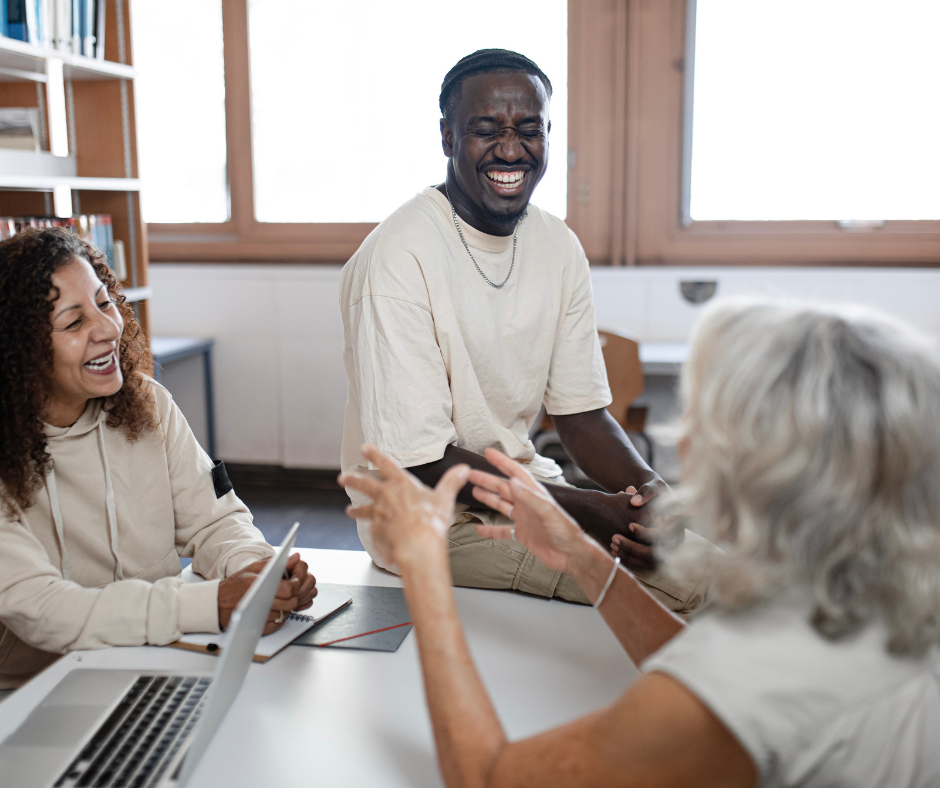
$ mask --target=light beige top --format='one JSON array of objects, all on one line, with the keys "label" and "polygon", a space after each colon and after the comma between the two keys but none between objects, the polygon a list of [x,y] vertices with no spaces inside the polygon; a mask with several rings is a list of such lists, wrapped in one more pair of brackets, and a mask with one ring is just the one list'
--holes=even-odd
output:
[{"label": "light beige top", "polygon": [[[273,552],[253,525],[251,515],[232,490],[217,499],[211,476],[212,462],[201,448],[168,391],[152,380],[161,427],[131,444],[120,429],[108,427],[99,401],[92,401],[77,422],[68,428],[45,427],[54,467],[28,510],[0,514],[0,687],[17,686],[62,653],[72,650],[117,645],[167,644],[187,632],[218,632],[218,580]],[[179,556],[193,558],[193,570],[214,582],[183,585]]]},{"label": "light beige top", "polygon": [[[374,444],[405,468],[439,460],[450,443],[481,455],[490,446],[527,465],[543,480],[561,476],[557,463],[538,455],[527,435],[544,402],[549,414],[568,415],[605,407],[612,402],[597,334],[588,261],[576,237],[561,220],[532,205],[519,228],[515,265],[510,280],[501,290],[490,287],[477,272],[457,233],[446,197],[430,186],[381,223],[344,267],[340,284],[340,304],[345,334],[344,360],[349,383],[341,461],[343,472],[365,469],[358,449],[365,442]],[[479,266],[493,282],[503,282],[511,266],[513,237],[488,236],[461,222],[462,231]],[[377,563],[367,522],[358,523],[362,542]],[[354,491],[348,491],[355,503],[362,498]]]},{"label": "light beige top", "polygon": [[760,788],[831,788],[838,785],[859,788],[934,788],[940,784],[940,649],[933,645],[925,654],[899,657],[886,652],[888,634],[883,624],[871,624],[863,632],[836,641],[822,637],[811,625],[811,605],[782,601],[738,613],[705,612],[642,664],[644,672],[660,671],[675,677],[709,707],[751,756],[758,770]]}]

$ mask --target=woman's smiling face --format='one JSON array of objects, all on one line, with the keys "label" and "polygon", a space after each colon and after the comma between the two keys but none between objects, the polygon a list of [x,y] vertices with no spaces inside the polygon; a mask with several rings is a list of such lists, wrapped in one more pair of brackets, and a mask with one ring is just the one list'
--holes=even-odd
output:
[{"label": "woman's smiling face", "polygon": [[85,260],[73,256],[71,261],[59,267],[52,275],[53,290],[49,297],[56,296],[50,316],[52,330],[53,368],[49,386],[50,398],[45,410],[44,419],[51,424],[62,427],[71,425],[81,416],[89,400],[113,395],[122,388],[123,380],[119,362],[120,339],[125,324],[106,287],[98,278],[92,266]]}]

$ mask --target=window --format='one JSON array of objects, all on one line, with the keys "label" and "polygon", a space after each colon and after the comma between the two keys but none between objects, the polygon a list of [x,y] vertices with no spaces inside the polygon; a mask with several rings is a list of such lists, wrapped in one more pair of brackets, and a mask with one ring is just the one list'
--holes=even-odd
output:
[{"label": "window", "polygon": [[437,101],[442,76],[461,56],[481,47],[504,47],[526,53],[546,71],[554,84],[550,168],[533,196],[538,205],[564,218],[578,235],[592,265],[940,265],[940,189],[940,150],[931,137],[940,124],[940,50],[930,36],[940,25],[937,0],[591,0],[481,1],[471,6],[427,0],[322,2],[306,0],[132,0],[136,52],[139,145],[151,260],[188,262],[281,261],[340,264],[350,257],[377,223],[424,187],[443,180],[446,161],[440,147]]},{"label": "window", "polygon": [[940,4],[933,0],[898,0],[888,3],[866,0],[788,0],[784,3],[748,0],[699,0],[695,14],[694,93],[691,157],[691,220],[940,220],[940,145],[936,142],[940,120],[940,49],[935,38],[940,26]]},{"label": "window", "polygon": [[226,165],[225,91],[221,0],[131,0],[131,17],[134,61],[137,73],[135,83],[139,170],[143,182],[142,209],[144,220],[151,223],[225,222],[230,217]]},{"label": "window", "polygon": [[392,3],[382,0],[341,3],[312,3],[307,0],[249,0],[249,23],[255,218],[261,222],[379,222],[421,189],[444,179],[446,159],[441,151],[438,98],[442,78],[460,57],[482,47],[512,48],[535,60],[553,82],[550,166],[533,199],[543,208],[563,218],[566,212],[567,50],[567,0],[543,0],[537,6],[517,0],[482,0],[472,6],[428,0]]}]

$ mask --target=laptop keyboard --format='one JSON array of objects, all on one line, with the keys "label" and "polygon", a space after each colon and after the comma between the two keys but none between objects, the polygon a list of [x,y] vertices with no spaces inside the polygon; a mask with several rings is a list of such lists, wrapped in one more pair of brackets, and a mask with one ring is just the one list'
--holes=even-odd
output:
[{"label": "laptop keyboard", "polygon": [[193,729],[202,711],[205,694],[212,680],[207,677],[161,676],[141,676],[130,689],[73,762],[55,784],[55,788],[143,788],[157,784]]}]

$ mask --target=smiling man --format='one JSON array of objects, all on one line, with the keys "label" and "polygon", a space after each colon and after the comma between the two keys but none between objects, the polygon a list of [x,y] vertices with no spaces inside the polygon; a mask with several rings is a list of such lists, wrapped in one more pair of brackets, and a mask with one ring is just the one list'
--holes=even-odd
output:
[{"label": "smiling man", "polygon": [[[376,446],[429,485],[435,484],[448,468],[460,462],[498,474],[481,455],[492,446],[525,465],[592,536],[619,553],[672,609],[687,610],[697,603],[691,586],[675,582],[655,568],[646,527],[643,506],[667,487],[639,457],[626,435],[605,410],[611,399],[596,329],[588,262],[578,240],[562,221],[529,202],[549,163],[551,82],[533,61],[507,50],[481,50],[461,59],[445,77],[440,96],[442,145],[449,160],[445,183],[424,190],[381,223],[343,269],[340,290],[349,392],[345,417],[342,465],[344,473],[366,471],[360,452],[363,442]],[[468,486],[457,498],[463,507],[447,534],[455,585],[511,589],[587,603],[584,593],[570,578],[545,566],[516,542],[478,537],[475,525],[508,522],[473,497]],[[607,492],[582,490],[566,485],[557,463],[536,454],[528,433],[544,402],[572,459]],[[384,566],[372,544],[368,521],[359,521],[359,536],[376,564]],[[354,504],[364,503],[361,493],[348,489]]]}]

